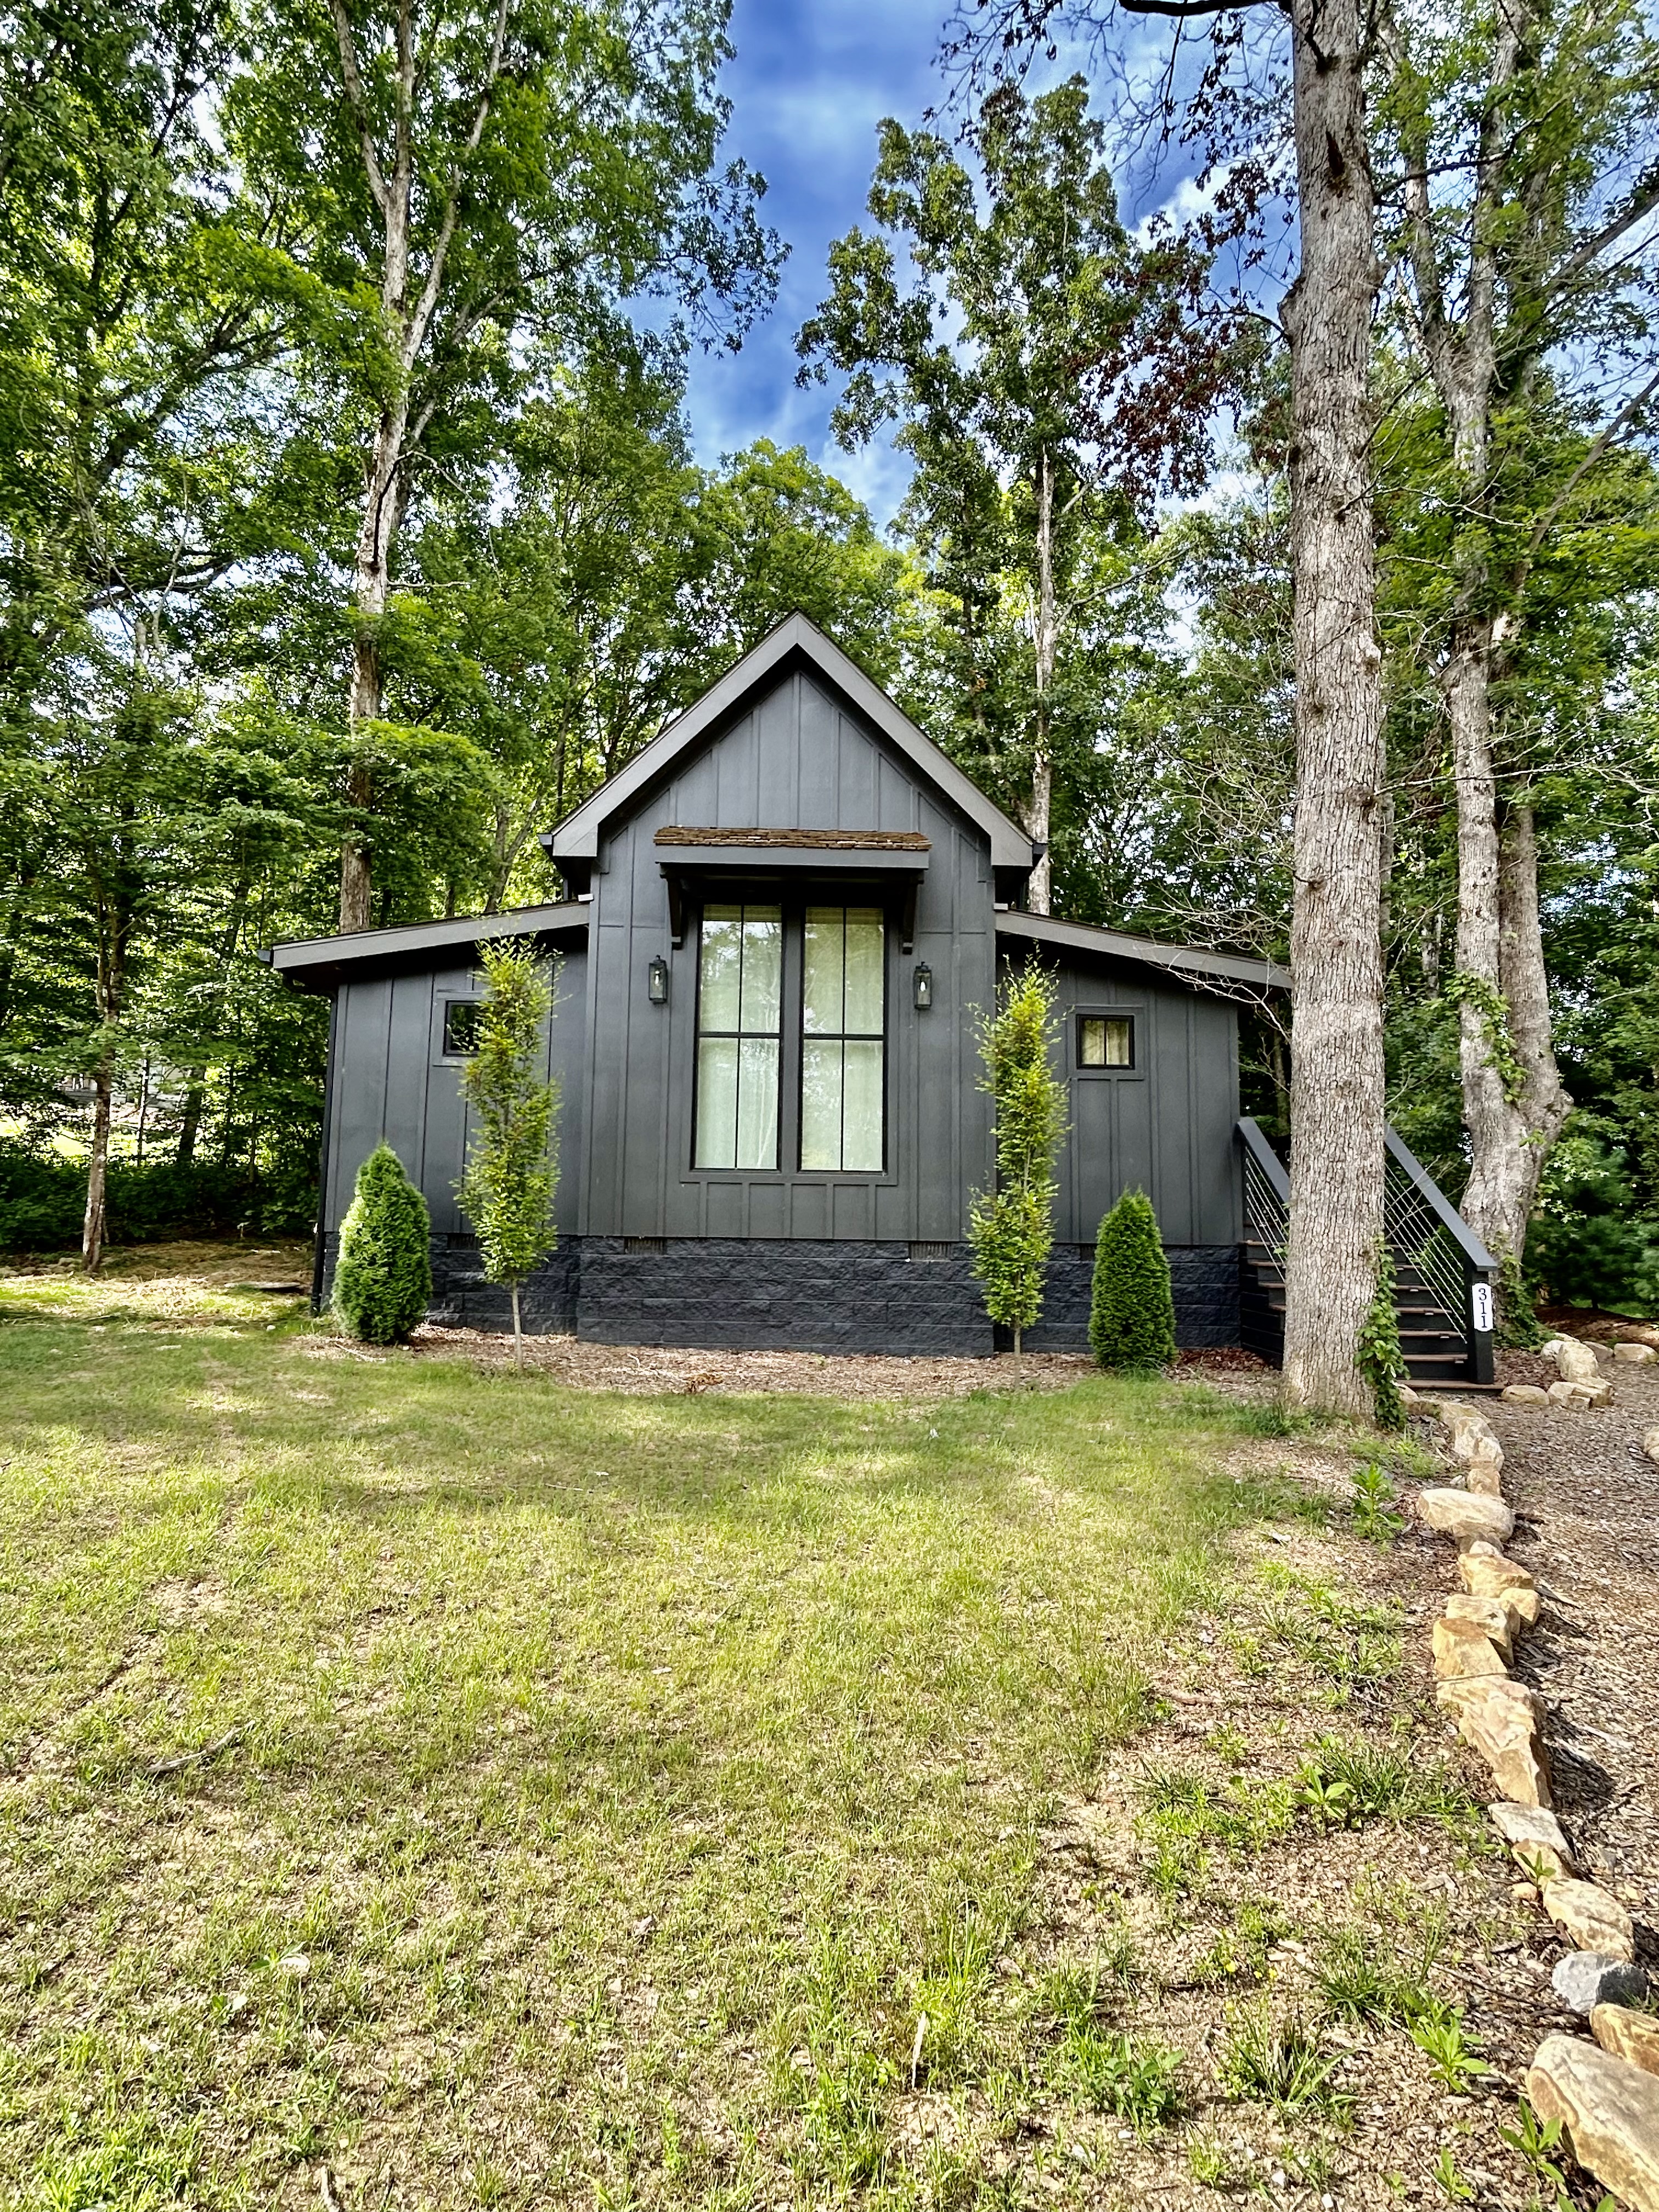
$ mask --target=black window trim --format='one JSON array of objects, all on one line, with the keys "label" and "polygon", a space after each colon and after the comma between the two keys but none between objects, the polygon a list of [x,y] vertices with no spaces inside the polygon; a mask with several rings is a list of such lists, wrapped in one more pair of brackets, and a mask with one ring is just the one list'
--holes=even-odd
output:
[{"label": "black window trim", "polygon": [[[711,896],[700,902],[696,917],[690,1148],[693,1175],[729,1176],[733,1175],[777,1177],[781,1174],[784,1152],[784,1106],[783,1083],[786,1058],[785,1033],[787,1016],[789,919],[787,905],[780,896],[750,897],[745,890],[735,896]],[[696,1162],[701,1059],[701,1044],[705,1036],[714,1037],[775,1036],[778,1047],[777,1072],[778,1097],[775,1128],[775,1161],[770,1167],[711,1166]],[[711,904],[736,905],[744,913],[750,905],[779,908],[781,933],[778,1026],[776,1030],[702,1030],[701,1016],[702,962],[702,936],[706,908]],[[741,969],[738,1006],[741,1014]]]},{"label": "black window trim", "polygon": [[475,1056],[477,1049],[476,1042],[470,1048],[456,1048],[451,1042],[451,1017],[455,1011],[465,1008],[477,1011],[483,1004],[482,997],[456,995],[447,992],[442,994],[438,1029],[438,1060],[444,1064],[463,1065]]},{"label": "black window trim", "polygon": [[[893,1159],[893,1115],[895,980],[898,957],[898,906],[890,885],[865,884],[854,889],[830,880],[755,889],[709,885],[697,899],[695,917],[688,916],[687,941],[695,956],[696,979],[690,1043],[690,1072],[689,1124],[683,1139],[681,1181],[692,1183],[744,1180],[771,1188],[802,1182],[893,1185],[898,1179]],[[708,904],[781,904],[783,918],[781,1024],[786,1033],[792,1023],[796,1042],[792,1068],[786,1040],[781,1051],[778,1165],[769,1169],[700,1167],[696,1161],[700,1028],[696,1025],[701,990],[701,935],[703,913]],[[808,905],[874,906],[884,921],[883,1162],[881,1170],[812,1170],[800,1167],[800,1100],[804,1037],[804,917]]]},{"label": "black window trim", "polygon": [[[1070,1060],[1073,1073],[1083,1079],[1124,1080],[1144,1077],[1141,1052],[1141,1025],[1146,1010],[1142,1002],[1108,1004],[1078,1001],[1072,1009]],[[1130,1032],[1130,1058],[1127,1064],[1086,1065],[1082,1059],[1082,1030],[1085,1020],[1127,1020]]]}]

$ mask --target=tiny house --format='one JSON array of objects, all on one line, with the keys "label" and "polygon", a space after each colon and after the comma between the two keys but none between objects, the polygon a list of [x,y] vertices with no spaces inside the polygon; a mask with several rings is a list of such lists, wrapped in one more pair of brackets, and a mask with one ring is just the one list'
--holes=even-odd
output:
[{"label": "tiny house", "polygon": [[1179,1340],[1192,1346],[1240,1341],[1246,1163],[1239,1140],[1238,1010],[1288,980],[1264,962],[1146,940],[1024,910],[1032,842],[821,631],[793,617],[546,838],[567,896],[534,908],[276,946],[272,959],[291,983],[332,999],[317,1285],[324,1297],[358,1165],[382,1138],[394,1147],[431,1207],[435,1312],[456,1323],[501,1326],[507,1300],[480,1277],[475,1243],[454,1200],[469,1135],[459,1079],[470,1044],[479,942],[507,934],[532,941],[557,964],[546,1063],[561,1085],[558,1251],[525,1290],[530,1326],[616,1343],[980,1355],[994,1348],[963,1239],[971,1195],[993,1178],[993,1131],[975,1026],[1005,967],[1041,959],[1056,978],[1069,1121],[1043,1321],[1025,1340],[1034,1350],[1084,1347],[1093,1240],[1101,1215],[1127,1187],[1150,1194],[1170,1260]]}]

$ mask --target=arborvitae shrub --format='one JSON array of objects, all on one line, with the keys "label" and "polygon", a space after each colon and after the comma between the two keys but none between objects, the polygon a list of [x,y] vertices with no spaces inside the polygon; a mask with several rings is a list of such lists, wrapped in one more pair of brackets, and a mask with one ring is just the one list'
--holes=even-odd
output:
[{"label": "arborvitae shrub", "polygon": [[362,1341],[383,1344],[402,1340],[422,1320],[431,1298],[429,1218],[425,1199],[409,1180],[393,1149],[382,1141],[358,1171],[353,1202],[342,1225],[333,1291],[334,1309],[348,1328]]},{"label": "arborvitae shrub", "polygon": [[1097,1241],[1089,1334],[1091,1350],[1102,1367],[1140,1373],[1156,1371],[1174,1359],[1176,1350],[1170,1274],[1152,1203],[1143,1192],[1127,1190],[1100,1223]]}]

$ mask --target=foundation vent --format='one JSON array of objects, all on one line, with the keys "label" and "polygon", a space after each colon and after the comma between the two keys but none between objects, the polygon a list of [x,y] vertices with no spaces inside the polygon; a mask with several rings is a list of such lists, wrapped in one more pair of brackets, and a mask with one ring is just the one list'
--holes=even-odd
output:
[{"label": "foundation vent", "polygon": [[625,1255],[662,1255],[665,1253],[665,1239],[659,1237],[623,1237],[622,1242],[623,1250]]},{"label": "foundation vent", "polygon": [[908,1245],[908,1259],[914,1262],[928,1262],[948,1261],[952,1258],[958,1248],[956,1244],[947,1242],[911,1240]]}]

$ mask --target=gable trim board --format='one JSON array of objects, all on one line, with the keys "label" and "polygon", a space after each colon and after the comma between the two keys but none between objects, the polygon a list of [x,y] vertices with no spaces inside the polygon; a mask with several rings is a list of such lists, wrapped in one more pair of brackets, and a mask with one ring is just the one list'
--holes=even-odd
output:
[{"label": "gable trim board", "polygon": [[[1270,964],[1031,915],[1010,908],[1032,864],[1031,842],[810,623],[785,624],[544,842],[578,896],[544,906],[278,946],[270,957],[289,982],[335,998],[322,1223],[325,1277],[360,1160],[383,1135],[424,1190],[433,1213],[434,1295],[447,1318],[500,1326],[506,1298],[485,1284],[453,1194],[469,1133],[455,1060],[442,1051],[446,1000],[476,990],[477,946],[495,936],[526,938],[563,957],[547,1062],[562,1087],[559,1251],[528,1287],[532,1324],[623,1342],[988,1353],[994,1346],[964,1243],[969,1205],[995,1171],[990,1103],[981,1087],[975,1016],[994,1000],[1000,960],[1039,957],[1053,967],[1068,1019],[1063,1057],[1072,1103],[1045,1343],[1083,1346],[1088,1255],[1101,1212],[1131,1182],[1151,1192],[1171,1250],[1183,1341],[1237,1340],[1237,1003],[1279,985]],[[763,903],[776,914],[781,950],[776,1162],[763,1170],[712,1169],[694,1164],[700,911],[707,900]],[[878,906],[885,918],[881,1170],[807,1170],[802,1164],[805,933],[810,907]],[[1133,1068],[1079,1067],[1075,1018],[1103,1012],[1133,1024]]]}]

